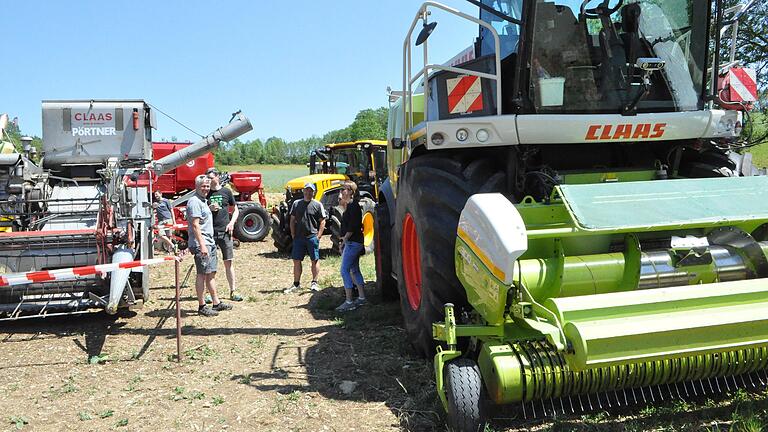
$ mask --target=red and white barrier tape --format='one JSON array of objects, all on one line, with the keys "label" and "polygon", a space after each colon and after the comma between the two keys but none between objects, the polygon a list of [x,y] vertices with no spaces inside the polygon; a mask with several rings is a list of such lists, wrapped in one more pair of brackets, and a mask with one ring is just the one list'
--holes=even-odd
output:
[{"label": "red and white barrier tape", "polygon": [[159,223],[158,228],[165,228],[175,230],[185,230],[189,227],[188,226],[187,224],[160,224]]},{"label": "red and white barrier tape", "polygon": [[174,261],[177,257],[165,257],[119,263],[114,263],[52,270],[0,275],[0,287],[12,286],[43,282],[72,280],[80,277],[106,273],[122,269],[128,269],[161,263],[168,261]]}]

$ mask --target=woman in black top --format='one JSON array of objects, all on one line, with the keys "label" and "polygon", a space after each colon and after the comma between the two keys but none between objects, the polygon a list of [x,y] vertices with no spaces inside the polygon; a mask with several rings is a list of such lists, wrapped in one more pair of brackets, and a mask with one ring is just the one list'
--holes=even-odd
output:
[{"label": "woman in black top", "polygon": [[[359,265],[360,256],[364,251],[362,225],[362,210],[359,204],[359,197],[357,186],[354,182],[348,181],[343,184],[339,202],[344,211],[342,216],[341,229],[342,234],[340,247],[342,256],[341,263],[341,274],[345,289],[346,301],[335,309],[340,312],[351,311],[366,303],[364,288],[364,280]],[[353,301],[353,291],[356,287],[359,297]]]}]

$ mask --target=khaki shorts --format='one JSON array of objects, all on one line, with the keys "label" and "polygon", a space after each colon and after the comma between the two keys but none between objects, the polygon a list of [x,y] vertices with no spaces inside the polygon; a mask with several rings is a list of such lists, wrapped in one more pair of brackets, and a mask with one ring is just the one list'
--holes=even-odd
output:
[{"label": "khaki shorts", "polygon": [[165,219],[167,220],[160,221],[158,224],[158,235],[162,236],[171,237],[173,234],[173,230],[168,227],[163,226],[166,225],[171,225],[175,223],[173,219]]}]

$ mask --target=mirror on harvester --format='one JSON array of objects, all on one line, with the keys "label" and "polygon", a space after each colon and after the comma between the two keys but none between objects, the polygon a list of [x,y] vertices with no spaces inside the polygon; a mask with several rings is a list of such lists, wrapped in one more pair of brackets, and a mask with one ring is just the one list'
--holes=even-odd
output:
[{"label": "mirror on harvester", "polygon": [[418,46],[422,44],[427,40],[434,30],[437,25],[437,22],[433,22],[428,24],[425,23],[417,38],[415,45]]}]

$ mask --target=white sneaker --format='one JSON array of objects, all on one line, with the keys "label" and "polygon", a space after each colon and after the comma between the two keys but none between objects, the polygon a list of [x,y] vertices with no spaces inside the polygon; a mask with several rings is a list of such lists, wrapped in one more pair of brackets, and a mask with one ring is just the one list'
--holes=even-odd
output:
[{"label": "white sneaker", "polygon": [[314,292],[318,292],[322,290],[321,289],[318,283],[314,281],[311,283],[310,290]]},{"label": "white sneaker", "polygon": [[357,309],[358,305],[353,301],[344,301],[342,304],[334,309],[338,312],[346,312],[351,311]]},{"label": "white sneaker", "polygon": [[288,294],[296,292],[301,291],[301,287],[296,285],[291,285],[290,287],[283,290],[284,295],[285,294]]}]

